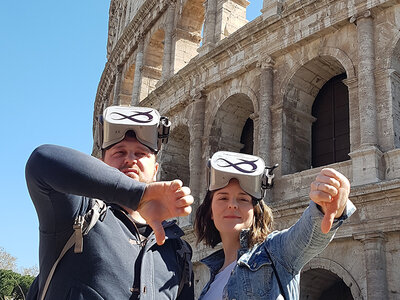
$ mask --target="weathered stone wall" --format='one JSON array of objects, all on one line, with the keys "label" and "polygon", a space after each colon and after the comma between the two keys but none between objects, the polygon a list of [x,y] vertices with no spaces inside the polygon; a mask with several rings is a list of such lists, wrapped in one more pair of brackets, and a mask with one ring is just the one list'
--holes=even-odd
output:
[{"label": "weathered stone wall", "polygon": [[[348,223],[339,229],[336,237],[326,250],[308,264],[303,271],[302,289],[304,296],[316,297],[329,288],[326,283],[343,282],[350,289],[353,299],[400,299],[399,244],[400,184],[400,1],[386,0],[264,0],[262,15],[250,22],[245,21],[246,0],[160,0],[134,1],[112,0],[110,8],[110,23],[108,39],[108,60],[100,81],[94,106],[94,116],[98,116],[105,107],[112,104],[149,106],[157,109],[172,120],[170,141],[160,153],[161,179],[181,178],[192,190],[197,208],[205,193],[206,161],[215,151],[249,149],[264,158],[267,164],[279,163],[274,189],[267,196],[268,204],[273,208],[278,230],[294,224],[307,205],[309,186],[320,169],[311,166],[312,123],[317,119],[312,115],[312,107],[319,92],[330,79],[339,74],[346,74],[344,82],[348,90],[350,159],[329,165],[346,175],[352,183],[351,199],[359,209]],[[193,247],[197,296],[207,279],[207,271],[198,261],[213,250],[196,244],[192,230],[193,216],[178,220]],[[316,277],[321,281],[313,287],[309,280]],[[248,136],[253,133],[251,146],[242,134]],[[99,154],[96,142],[92,153]],[[95,138],[98,125],[94,122]]]}]

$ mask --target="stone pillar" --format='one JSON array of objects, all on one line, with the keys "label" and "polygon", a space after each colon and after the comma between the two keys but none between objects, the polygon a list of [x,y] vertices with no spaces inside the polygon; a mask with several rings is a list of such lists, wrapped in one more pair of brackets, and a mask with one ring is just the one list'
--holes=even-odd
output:
[{"label": "stone pillar", "polygon": [[358,50],[358,99],[360,126],[360,147],[349,154],[352,159],[353,171],[353,184],[358,185],[371,183],[380,181],[383,176],[383,167],[381,159],[382,155],[381,151],[377,147],[377,122],[376,99],[375,82],[374,71],[375,67],[374,32],[374,25],[372,16],[369,10],[361,14],[352,17],[349,22],[354,22],[357,26]]},{"label": "stone pillar", "polygon": [[350,138],[350,152],[354,151],[360,147],[360,123],[359,116],[358,91],[358,81],[356,77],[351,78],[347,78],[342,81],[348,87],[349,97],[349,116]]},{"label": "stone pillar", "polygon": [[260,92],[259,115],[259,156],[263,158],[267,166],[268,165],[273,165],[273,162],[271,160],[271,152],[272,126],[272,118],[270,108],[272,104],[273,100],[273,82],[274,80],[273,67],[275,63],[271,57],[267,57],[259,62],[259,67],[261,68],[260,81]]},{"label": "stone pillar", "polygon": [[367,293],[367,299],[388,299],[388,286],[386,272],[385,238],[384,234],[379,232],[380,233],[376,233],[362,234],[354,237],[354,238],[361,241],[364,247],[366,267]]},{"label": "stone pillar", "polygon": [[113,105],[119,105],[120,103],[120,93],[121,89],[122,73],[122,66],[118,66],[115,78],[114,92],[113,95]]},{"label": "stone pillar", "polygon": [[205,8],[206,6],[205,13],[205,18],[203,34],[203,44],[198,50],[200,56],[205,54],[209,52],[214,46],[216,41],[215,40],[215,28],[216,24],[217,4],[217,0],[207,0],[204,2]]},{"label": "stone pillar", "polygon": [[134,78],[132,92],[132,97],[131,104],[132,106],[136,106],[139,104],[140,100],[140,93],[141,87],[142,73],[144,54],[144,39],[145,38],[141,37],[138,44],[136,56],[135,67]]},{"label": "stone pillar", "polygon": [[172,51],[173,47],[173,33],[175,14],[176,5],[175,0],[171,0],[167,10],[166,26],[165,30],[164,49],[164,53],[162,69],[162,75],[160,80],[158,84],[162,84],[162,82],[166,81],[173,73],[173,68],[174,70],[173,63],[174,63]]},{"label": "stone pillar", "polygon": [[264,20],[272,16],[274,16],[279,15],[282,11],[283,4],[283,0],[264,0],[263,3],[263,7],[261,11]]},{"label": "stone pillar", "polygon": [[372,16],[370,11],[367,11],[362,14],[357,16],[353,16],[350,21],[355,22],[357,26],[358,46],[358,94],[360,113],[361,146],[361,148],[365,148],[377,145],[377,120],[376,101],[375,82],[374,73],[375,65],[374,32],[374,25]]},{"label": "stone pillar", "polygon": [[215,32],[215,43],[227,37],[234,32],[243,26],[248,22],[246,18],[246,9],[250,2],[246,0],[217,0],[217,6]]},{"label": "stone pillar", "polygon": [[[196,211],[202,200],[203,182],[205,175],[203,171],[205,168],[205,161],[203,155],[203,141],[204,129],[205,111],[206,95],[201,92],[194,96],[192,106],[191,116],[190,137],[190,151],[189,155],[190,169],[190,189],[195,200],[193,206],[193,212]],[[195,214],[192,212],[192,225],[194,220]]]}]

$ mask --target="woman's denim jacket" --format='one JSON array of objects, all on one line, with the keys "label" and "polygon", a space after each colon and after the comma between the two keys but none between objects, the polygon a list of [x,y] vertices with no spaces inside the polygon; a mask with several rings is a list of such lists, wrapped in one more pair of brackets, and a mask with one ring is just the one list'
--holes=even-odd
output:
[{"label": "woman's denim jacket", "polygon": [[[343,214],[340,218],[335,220],[331,230],[328,234],[323,234],[320,228],[323,215],[312,200],[309,206],[298,221],[288,229],[271,233],[262,244],[258,244],[249,250],[247,243],[247,231],[242,231],[240,237],[241,248],[238,252],[238,259],[223,293],[223,299],[283,299],[276,276],[271,265],[272,263],[267,253],[269,253],[280,279],[286,299],[299,299],[299,288],[300,272],[303,266],[313,258],[324,250],[332,239],[337,229],[355,210],[355,206],[349,200]],[[210,285],[224,262],[224,253],[222,249],[201,260],[201,262],[209,267],[211,274],[210,280],[204,288],[199,299],[208,291]]]}]

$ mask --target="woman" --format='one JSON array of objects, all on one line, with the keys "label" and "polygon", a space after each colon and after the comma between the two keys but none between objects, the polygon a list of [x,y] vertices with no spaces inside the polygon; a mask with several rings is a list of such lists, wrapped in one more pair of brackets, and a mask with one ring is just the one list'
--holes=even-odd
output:
[{"label": "woman", "polygon": [[196,213],[195,228],[198,243],[202,241],[207,245],[213,247],[222,241],[222,249],[201,260],[210,268],[210,280],[205,286],[199,299],[299,299],[299,281],[301,268],[316,255],[323,251],[332,239],[337,228],[356,210],[348,198],[350,185],[346,177],[333,169],[322,169],[311,186],[310,193],[311,203],[296,224],[285,230],[272,232],[273,219],[271,210],[262,200],[265,188],[266,177],[264,161],[256,156],[222,151],[214,154],[210,161],[209,183],[207,195]]}]

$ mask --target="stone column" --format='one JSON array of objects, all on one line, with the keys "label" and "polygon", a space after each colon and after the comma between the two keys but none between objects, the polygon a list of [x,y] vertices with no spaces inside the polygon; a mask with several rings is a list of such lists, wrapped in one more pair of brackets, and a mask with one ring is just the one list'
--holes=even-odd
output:
[{"label": "stone column", "polygon": [[374,76],[375,64],[374,33],[374,25],[372,16],[370,11],[367,11],[357,16],[353,16],[350,21],[355,22],[357,26],[358,48],[358,91],[361,134],[361,148],[364,148],[377,145],[377,120],[376,101],[375,80]]},{"label": "stone column", "polygon": [[375,81],[374,72],[375,67],[374,32],[374,25],[372,16],[369,10],[361,14],[356,15],[351,18],[349,22],[354,22],[357,26],[358,50],[358,97],[360,128],[360,147],[349,154],[352,159],[353,169],[353,184],[358,185],[371,183],[380,181],[383,176],[382,153],[377,147],[377,122],[376,99]]},{"label": "stone column", "polygon": [[259,67],[261,68],[260,81],[260,92],[259,115],[259,156],[263,158],[267,166],[274,164],[271,160],[271,152],[272,126],[272,120],[270,108],[272,104],[273,100],[273,82],[274,80],[273,67],[275,63],[271,57],[267,57],[259,62]]},{"label": "stone column", "polygon": [[131,104],[132,106],[136,106],[139,104],[140,100],[140,92],[141,88],[142,72],[143,65],[144,49],[144,39],[145,38],[141,37],[138,44],[136,56],[135,67],[134,78],[132,92],[132,97]]},{"label": "stone column", "polygon": [[206,6],[205,13],[204,31],[203,36],[203,45],[198,49],[199,55],[203,55],[207,53],[210,49],[214,47],[216,41],[215,40],[216,17],[217,13],[217,0],[207,0],[204,2],[205,8]]},{"label": "stone column", "polygon": [[[204,129],[205,111],[206,95],[200,92],[194,96],[192,105],[191,118],[191,125],[189,126],[190,132],[190,151],[189,155],[190,169],[190,189],[195,200],[193,206],[193,212],[196,211],[202,200],[203,180],[206,175],[202,172],[205,168],[205,163],[203,155],[203,141]],[[192,212],[192,225],[193,223],[195,214]]]},{"label": "stone column", "polygon": [[159,84],[167,80],[173,73],[173,68],[174,70],[173,64],[174,62],[172,53],[173,45],[173,33],[175,14],[176,5],[175,0],[171,0],[167,10],[166,26],[165,30],[164,49],[164,53],[162,69],[162,75]]},{"label": "stone column", "polygon": [[348,87],[349,97],[349,125],[351,129],[350,132],[350,152],[354,151],[360,147],[360,122],[359,118],[360,112],[359,114],[358,93],[358,81],[356,77],[351,78],[343,79],[343,83]]},{"label": "stone column", "polygon": [[122,73],[122,66],[118,66],[115,78],[114,92],[113,95],[113,105],[119,105],[120,103],[120,93],[121,89]]},{"label": "stone column", "polygon": [[363,244],[364,248],[366,267],[367,293],[367,299],[388,299],[388,286],[387,282],[386,269],[385,242],[385,237],[383,233],[379,232],[377,233],[362,234],[354,237],[356,240],[360,240]]}]

